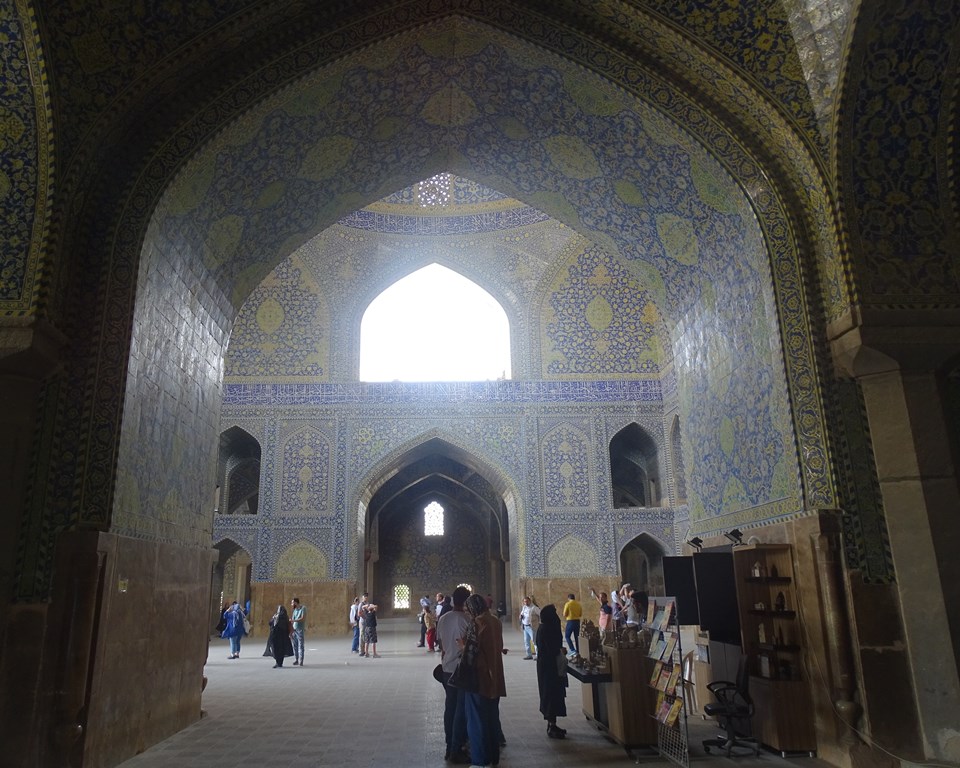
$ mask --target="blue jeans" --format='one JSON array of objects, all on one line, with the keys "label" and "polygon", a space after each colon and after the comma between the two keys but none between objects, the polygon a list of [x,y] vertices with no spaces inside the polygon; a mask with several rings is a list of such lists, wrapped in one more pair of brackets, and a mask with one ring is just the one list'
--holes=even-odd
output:
[{"label": "blue jeans", "polygon": [[240,634],[229,638],[231,655],[238,655],[240,651],[241,642],[241,638]]},{"label": "blue jeans", "polygon": [[491,765],[499,761],[499,752],[498,699],[488,699],[477,693],[465,692],[467,734],[469,739],[471,759],[474,765],[483,766]]},{"label": "blue jeans", "polygon": [[533,627],[529,625],[523,625],[523,646],[527,655],[532,655],[536,652],[534,640],[535,637]]},{"label": "blue jeans", "polygon": [[359,625],[354,623],[353,630],[353,639],[352,641],[351,652],[357,652],[359,649],[360,636]]},{"label": "blue jeans", "polygon": [[[461,689],[453,686],[445,685],[444,727],[447,753],[455,754],[462,749],[467,740],[467,725],[465,705],[465,692]],[[449,680],[449,676],[445,673],[445,677]]]},{"label": "blue jeans", "polygon": [[295,661],[296,661],[302,664],[304,656],[304,629],[294,629],[291,637],[294,653]]},{"label": "blue jeans", "polygon": [[579,642],[580,620],[567,620],[565,626],[565,640],[570,654],[576,653],[579,654]]}]

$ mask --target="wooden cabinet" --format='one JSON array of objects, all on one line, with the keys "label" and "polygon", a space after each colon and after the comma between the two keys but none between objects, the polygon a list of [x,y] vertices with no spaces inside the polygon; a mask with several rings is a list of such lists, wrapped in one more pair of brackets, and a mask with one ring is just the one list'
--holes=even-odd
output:
[{"label": "wooden cabinet", "polygon": [[743,652],[747,657],[750,674],[750,694],[755,703],[754,734],[763,743],[781,752],[815,752],[816,745],[811,698],[802,663],[803,641],[801,622],[798,614],[791,546],[787,544],[757,544],[734,548],[733,555]]},{"label": "wooden cabinet", "polygon": [[582,676],[571,666],[570,673],[583,680],[582,702],[584,715],[599,725],[617,742],[627,748],[653,745],[657,745],[657,723],[655,718],[656,692],[648,684],[655,662],[639,649],[625,648],[604,648],[608,658],[609,681],[599,682],[588,682],[590,676]]}]

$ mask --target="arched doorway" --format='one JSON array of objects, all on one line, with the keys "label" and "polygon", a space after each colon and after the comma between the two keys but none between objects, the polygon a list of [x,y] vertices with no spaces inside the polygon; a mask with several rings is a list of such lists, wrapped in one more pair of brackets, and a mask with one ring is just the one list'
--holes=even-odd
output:
[{"label": "arched doorway", "polygon": [[[459,583],[470,583],[476,593],[493,595],[496,602],[510,603],[508,574],[510,530],[506,504],[497,486],[503,485],[491,471],[463,450],[439,438],[433,438],[397,456],[383,472],[369,483],[370,498],[365,508],[362,585],[372,596],[381,595],[381,603],[394,594],[397,584],[409,587],[412,606],[421,595],[449,594]],[[385,618],[397,613],[391,604],[380,610]]]},{"label": "arched doorway", "polygon": [[217,543],[214,548],[218,553],[218,558],[213,567],[211,595],[211,628],[216,626],[224,608],[235,600],[247,611],[251,596],[251,581],[252,559],[249,553],[240,545],[230,540],[224,540]]},{"label": "arched doorway", "polygon": [[663,556],[668,553],[663,545],[648,534],[641,534],[626,544],[621,551],[619,557],[621,574],[624,582],[631,584],[633,588],[645,591],[650,595],[664,595]]}]

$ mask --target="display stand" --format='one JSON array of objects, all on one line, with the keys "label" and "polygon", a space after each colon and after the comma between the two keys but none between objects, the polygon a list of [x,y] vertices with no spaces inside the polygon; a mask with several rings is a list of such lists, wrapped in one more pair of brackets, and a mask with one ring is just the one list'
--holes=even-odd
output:
[{"label": "display stand", "polygon": [[670,597],[657,597],[650,600],[647,629],[650,633],[650,649],[647,656],[654,662],[647,686],[656,691],[656,704],[652,716],[657,722],[657,743],[659,755],[685,768],[689,768],[689,756],[686,706],[683,694],[683,657],[679,627],[677,623],[676,600]]},{"label": "display stand", "polygon": [[650,633],[638,633],[634,630],[601,633],[591,622],[583,622],[579,645],[588,650],[588,656],[570,661],[567,673],[582,682],[583,714],[612,741],[622,746],[630,757],[635,757],[634,750],[641,750],[657,756],[657,724],[651,716],[656,707],[656,691],[646,685],[655,663],[648,655]]}]

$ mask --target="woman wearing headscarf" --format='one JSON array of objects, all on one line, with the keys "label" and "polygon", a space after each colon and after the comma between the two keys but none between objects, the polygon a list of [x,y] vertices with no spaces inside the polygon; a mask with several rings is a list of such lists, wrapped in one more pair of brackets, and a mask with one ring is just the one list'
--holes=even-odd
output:
[{"label": "woman wearing headscarf", "polygon": [[245,616],[237,601],[233,601],[229,608],[225,610],[222,616],[225,626],[221,633],[222,638],[229,639],[230,643],[230,654],[227,659],[238,659],[240,654],[241,639],[246,633],[243,620]]},{"label": "woman wearing headscarf", "polygon": [[555,606],[551,603],[540,610],[540,625],[536,634],[537,659],[536,664],[541,713],[548,723],[547,734],[550,738],[565,738],[566,730],[557,726],[556,717],[566,717],[565,692],[567,681],[565,666],[562,675],[559,666],[564,655],[563,638],[560,619]]},{"label": "woman wearing headscarf", "polygon": [[476,671],[477,690],[465,692],[465,703],[468,737],[472,762],[479,767],[498,764],[501,738],[499,715],[499,699],[506,695],[502,656],[503,652],[502,626],[500,621],[490,613],[486,600],[481,595],[470,595],[465,604],[466,611],[472,618],[463,640],[464,654],[468,655]]},{"label": "woman wearing headscarf", "polygon": [[281,604],[270,621],[270,643],[275,661],[274,668],[281,668],[285,657],[289,657],[294,655],[293,647],[290,638],[290,621],[285,607]]}]

